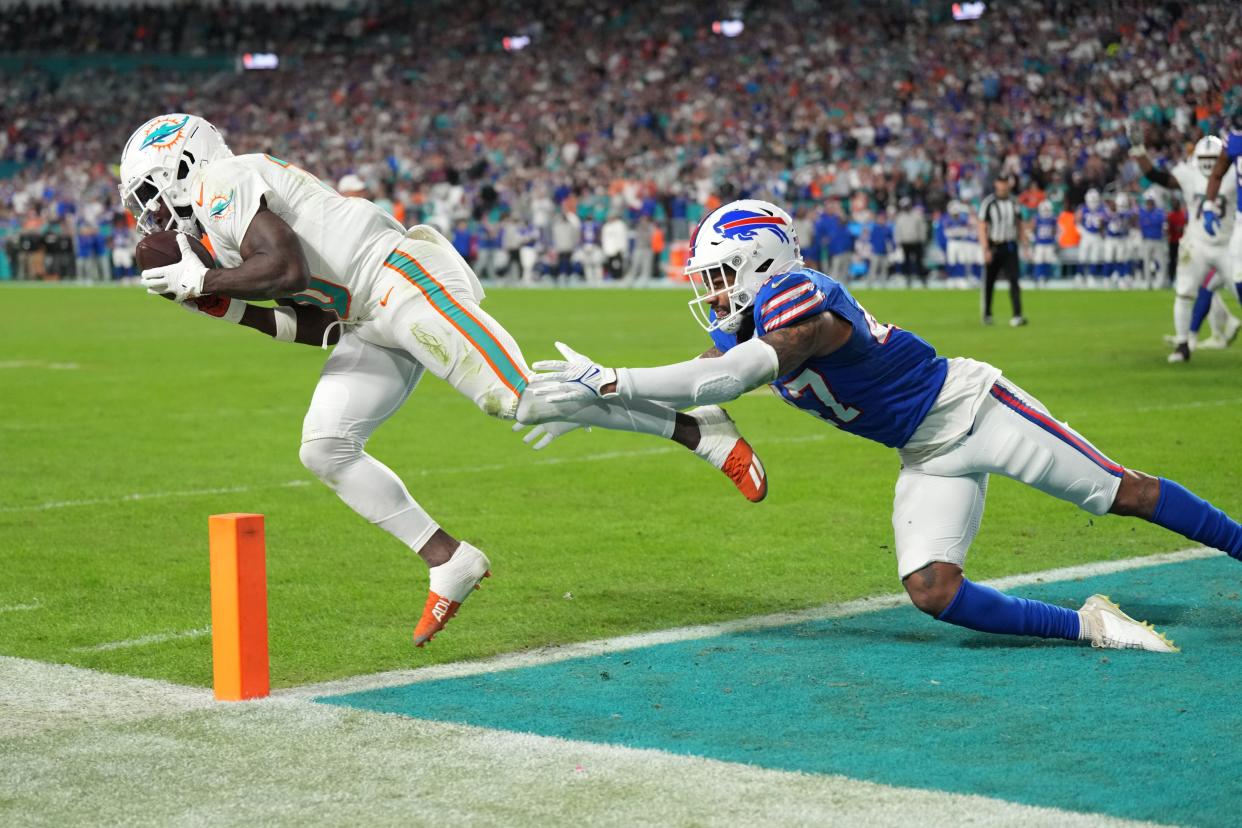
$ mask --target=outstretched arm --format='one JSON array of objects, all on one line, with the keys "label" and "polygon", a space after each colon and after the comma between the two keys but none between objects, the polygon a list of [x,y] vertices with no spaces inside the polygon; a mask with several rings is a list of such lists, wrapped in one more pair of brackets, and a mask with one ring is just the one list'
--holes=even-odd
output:
[{"label": "outstretched arm", "polygon": [[844,345],[853,330],[849,323],[827,311],[799,323],[785,327],[738,345],[722,355],[652,368],[613,369],[600,366],[557,343],[567,359],[535,363],[535,369],[556,372],[540,377],[540,385],[535,392],[553,402],[617,397],[624,401],[651,400],[663,402],[678,408],[727,402],[796,368],[812,358],[828,355]]},{"label": "outstretched arm", "polygon": [[1156,168],[1148,155],[1144,146],[1136,145],[1130,148],[1130,153],[1135,159],[1143,173],[1149,180],[1158,185],[1171,189],[1176,190],[1179,186],[1176,180],[1169,172]]}]

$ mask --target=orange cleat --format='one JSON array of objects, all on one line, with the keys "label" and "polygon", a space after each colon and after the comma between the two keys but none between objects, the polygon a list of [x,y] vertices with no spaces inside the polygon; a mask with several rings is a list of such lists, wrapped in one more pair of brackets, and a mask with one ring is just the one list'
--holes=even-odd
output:
[{"label": "orange cleat", "polygon": [[420,620],[413,634],[414,645],[421,648],[428,642],[455,616],[461,605],[473,590],[480,588],[482,579],[491,576],[490,563],[482,551],[463,541],[447,562],[430,569],[430,590]]},{"label": "orange cleat", "polygon": [[742,437],[731,419],[723,409],[715,405],[700,407],[687,412],[698,423],[700,431],[700,441],[694,452],[725,474],[745,497],[752,502],[758,502],[764,499],[767,493],[767,479],[763,465],[748,442]]}]

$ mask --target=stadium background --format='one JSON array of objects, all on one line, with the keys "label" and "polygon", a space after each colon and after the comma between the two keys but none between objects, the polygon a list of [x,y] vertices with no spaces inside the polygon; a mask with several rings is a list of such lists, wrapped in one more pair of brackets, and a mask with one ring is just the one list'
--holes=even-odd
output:
[{"label": "stadium background", "polygon": [[[136,289],[18,279],[0,288],[0,722],[0,824],[130,824],[738,824],[1235,825],[1242,803],[1234,743],[1242,623],[1236,566],[1147,524],[1090,517],[1009,481],[994,480],[970,576],[1068,606],[1099,590],[1171,633],[1184,652],[1168,658],[971,634],[926,620],[896,591],[889,519],[895,463],[890,451],[833,431],[756,393],[729,407],[766,462],[773,492],[759,508],[740,500],[708,466],[632,434],[571,434],[538,456],[443,384],[428,381],[371,444],[440,520],[491,554],[496,574],[429,649],[412,651],[408,635],[425,594],[425,570],[401,545],[366,526],[298,464],[296,433],[324,355],[191,316]],[[197,111],[220,125],[236,152],[271,151],[336,183],[349,174],[405,218],[470,232],[531,224],[550,245],[563,212],[663,235],[665,267],[696,217],[718,200],[750,194],[796,207],[813,248],[820,210],[841,209],[850,245],[866,245],[870,217],[908,197],[934,218],[953,200],[976,202],[997,170],[1015,173],[1028,207],[1037,192],[1072,208],[1089,186],[1135,193],[1147,188],[1127,154],[1126,120],[1147,119],[1162,164],[1180,158],[1240,92],[1239,12],[1231,4],[996,2],[975,22],[953,22],[950,3],[610,3],[143,4],[0,4],[0,224],[17,271],[23,230],[42,245],[43,271],[112,281],[111,251],[134,243],[116,199],[115,161],[127,135],[161,110]],[[1236,349],[1199,355],[1181,370],[1165,365],[1168,291],[1044,291],[1028,297],[1029,328],[981,328],[974,299],[950,292],[883,290],[864,295],[871,313],[924,335],[944,353],[992,361],[1119,461],[1185,481],[1233,514],[1242,513]],[[657,365],[706,347],[679,294],[634,290],[491,290],[487,306],[537,360],[560,338],[606,362]],[[212,703],[205,516],[231,510],[268,515],[273,698],[234,706]],[[278,55],[278,70],[240,70],[242,55]],[[713,23],[742,19],[736,38]]]},{"label": "stadium background", "polygon": [[[1145,188],[1137,165],[1125,155],[1127,119],[1151,121],[1165,160],[1182,158],[1199,136],[1214,130],[1242,72],[1236,38],[1226,37],[1239,12],[1229,3],[1023,2],[994,3],[978,21],[953,22],[950,3],[543,3],[427,2],[229,5],[169,2],[149,5],[5,4],[0,26],[0,233],[4,234],[0,276],[107,278],[131,273],[132,230],[116,204],[117,147],[151,113],[183,110],[201,114],[223,129],[234,150],[287,156],[333,184],[350,173],[405,223],[432,222],[451,235],[486,276],[525,256],[526,281],[557,268],[558,255],[582,248],[583,221],[599,246],[603,222],[620,220],[610,237],[609,274],[634,279],[665,273],[698,218],[722,200],[750,195],[788,205],[799,217],[805,247],[826,269],[830,246],[869,258],[874,223],[890,224],[903,196],[922,208],[931,222],[929,264],[943,264],[941,219],[951,199],[977,205],[998,171],[1016,176],[1020,201],[1030,210],[1046,197],[1059,210],[1077,208],[1088,188],[1136,194]],[[244,54],[277,56],[277,70],[240,70]],[[742,20],[740,35],[725,37],[721,21]],[[1061,241],[1073,259],[1073,234]]]}]

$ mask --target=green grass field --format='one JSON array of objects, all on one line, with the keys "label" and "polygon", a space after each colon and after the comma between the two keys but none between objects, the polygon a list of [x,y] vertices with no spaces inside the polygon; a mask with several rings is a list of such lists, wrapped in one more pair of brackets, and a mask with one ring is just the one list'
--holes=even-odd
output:
[{"label": "green grass field", "polygon": [[[302,417],[325,354],[191,315],[134,289],[8,288],[0,290],[6,317],[0,337],[0,653],[203,686],[211,680],[210,638],[200,633],[144,645],[100,649],[111,642],[203,630],[210,622],[207,570],[207,515],[250,510],[267,515],[272,679],[276,687],[628,633],[786,610],[897,590],[888,515],[898,462],[893,451],[838,432],[760,392],[729,408],[766,463],[772,491],[763,505],[747,504],[716,471],[671,444],[627,434],[573,433],[539,454],[434,378],[427,378],[403,410],[377,433],[368,450],[402,475],[414,496],[451,532],[482,546],[492,558],[495,575],[429,648],[415,651],[408,638],[425,599],[426,570],[414,554],[352,513],[300,466],[297,455]],[[920,333],[944,353],[990,361],[1120,463],[1177,479],[1232,513],[1242,512],[1238,422],[1242,349],[1200,354],[1188,366],[1168,367],[1159,336],[1170,328],[1169,294],[1049,292],[1028,295],[1031,327],[979,327],[976,293],[892,291],[860,296],[874,315]],[[558,338],[608,364],[656,364],[695,355],[706,346],[678,291],[494,291],[486,306],[523,344],[528,360],[555,356],[551,343]],[[982,578],[1183,548],[1187,541],[1141,522],[1092,517],[1009,481],[996,480],[967,571]]]}]

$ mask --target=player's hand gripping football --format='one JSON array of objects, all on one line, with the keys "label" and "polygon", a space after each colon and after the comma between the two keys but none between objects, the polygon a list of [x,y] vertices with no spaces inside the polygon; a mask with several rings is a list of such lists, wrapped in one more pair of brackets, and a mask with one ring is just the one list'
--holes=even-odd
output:
[{"label": "player's hand gripping football", "polygon": [[192,251],[187,236],[178,233],[177,242],[181,252],[181,258],[179,262],[142,271],[140,279],[143,286],[147,288],[149,293],[157,295],[169,294],[173,301],[182,302],[202,295],[204,276],[208,269]]},{"label": "player's hand gripping football", "polygon": [[617,377],[614,369],[601,366],[586,356],[575,351],[564,343],[556,342],[556,346],[565,358],[564,360],[545,360],[535,362],[532,367],[537,371],[548,372],[537,375],[536,382],[532,384],[532,393],[551,403],[586,401],[616,396],[615,390],[605,394],[601,390],[604,386],[615,384]]}]

